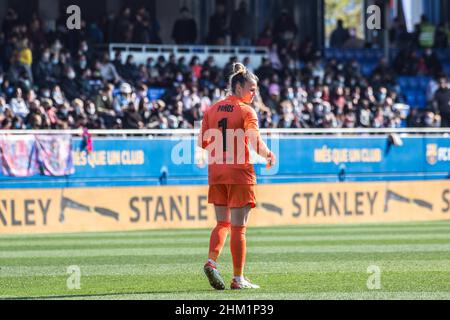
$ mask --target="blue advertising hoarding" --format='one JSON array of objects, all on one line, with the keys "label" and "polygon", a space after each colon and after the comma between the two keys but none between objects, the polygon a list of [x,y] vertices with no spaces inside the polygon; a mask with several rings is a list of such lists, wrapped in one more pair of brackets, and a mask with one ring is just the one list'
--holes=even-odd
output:
[{"label": "blue advertising hoarding", "polygon": [[[392,145],[386,136],[373,136],[366,135],[341,137],[331,136],[287,136],[269,139],[267,143],[277,156],[278,164],[268,171],[262,159],[257,159],[255,166],[259,183],[303,182],[372,181],[447,179],[450,173],[450,139],[442,137],[415,136],[402,138],[403,146]],[[75,173],[65,177],[49,177],[38,175],[30,177],[12,177],[0,175],[0,188],[47,188],[60,187],[109,186],[174,185],[181,184],[194,185],[207,183],[207,168],[204,162],[199,161],[201,153],[196,147],[196,140],[192,138],[157,138],[130,137],[126,138],[95,138],[93,142],[93,151],[89,156],[82,146],[82,140],[73,139],[73,160],[75,167]]]}]

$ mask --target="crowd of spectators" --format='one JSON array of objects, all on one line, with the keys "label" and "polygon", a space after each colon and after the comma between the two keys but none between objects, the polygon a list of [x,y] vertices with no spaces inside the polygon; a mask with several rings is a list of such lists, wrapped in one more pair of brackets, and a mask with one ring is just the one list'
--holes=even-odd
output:
[{"label": "crowd of spectators", "polygon": [[[225,95],[232,64],[238,60],[234,56],[224,68],[218,68],[213,56],[201,62],[196,56],[187,62],[184,56],[157,59],[149,58],[145,64],[137,64],[132,55],[126,56],[123,64],[120,51],[111,58],[108,53],[93,51],[93,43],[101,42],[103,34],[91,26],[73,33],[65,33],[61,30],[46,32],[37,16],[28,23],[21,23],[14,12],[10,10],[3,24],[0,39],[0,129],[62,129],[86,127],[92,129],[193,128],[207,107]],[[261,128],[350,128],[359,127],[392,128],[404,126],[427,127],[450,126],[449,81],[437,71],[423,70],[436,77],[430,84],[428,107],[424,110],[410,109],[405,105],[405,98],[395,81],[396,71],[383,58],[369,77],[361,75],[361,67],[356,60],[345,62],[335,60],[325,61],[308,38],[298,45],[294,40],[298,30],[285,10],[274,28],[267,27],[258,40],[258,44],[270,47],[270,53],[254,71],[260,79],[260,95],[254,106],[258,113]],[[148,33],[141,41],[157,36],[157,23],[152,22],[145,8],[137,12],[146,30],[151,25],[155,25],[154,34]],[[133,27],[120,29],[125,41],[140,36]],[[162,88],[165,94],[150,101],[149,88]],[[240,43],[249,41],[245,33],[234,33],[234,39]],[[191,18],[182,10],[182,21],[187,27]],[[175,31],[184,29],[183,25],[175,28],[173,33],[186,40],[187,36]],[[251,69],[249,57],[242,62]],[[239,14],[244,15],[246,8],[241,6]],[[132,13],[125,10],[122,14],[129,17]]]}]

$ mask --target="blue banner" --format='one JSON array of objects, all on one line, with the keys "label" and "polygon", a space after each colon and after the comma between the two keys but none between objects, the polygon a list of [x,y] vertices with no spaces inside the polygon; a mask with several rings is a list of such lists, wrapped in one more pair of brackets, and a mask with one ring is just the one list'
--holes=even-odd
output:
[{"label": "blue banner", "polygon": [[[373,136],[363,135],[344,137],[306,136],[302,137],[295,136],[268,140],[268,145],[277,156],[278,162],[271,170],[266,170],[264,159],[254,157],[258,183],[340,181],[372,181],[448,179],[450,171],[450,139],[439,137],[430,137],[418,136],[402,138],[403,146],[396,146],[390,143],[387,136]],[[0,176],[0,188],[23,187],[88,186],[110,186],[174,184],[207,184],[207,167],[204,161],[204,155],[196,146],[196,142],[193,138],[181,139],[158,139],[137,138],[93,138],[93,152],[89,154],[83,148],[81,139],[73,139],[72,154],[75,173],[63,178],[37,176],[24,179],[13,177]]]}]

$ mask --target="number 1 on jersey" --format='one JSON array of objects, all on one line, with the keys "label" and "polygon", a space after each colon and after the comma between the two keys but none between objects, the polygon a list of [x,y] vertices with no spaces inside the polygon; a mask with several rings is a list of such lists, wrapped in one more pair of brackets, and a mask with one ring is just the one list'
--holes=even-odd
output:
[{"label": "number 1 on jersey", "polygon": [[218,123],[218,127],[221,128],[222,128],[223,148],[223,152],[226,152],[227,148],[226,134],[227,128],[227,123],[228,119],[226,118],[222,118]]}]

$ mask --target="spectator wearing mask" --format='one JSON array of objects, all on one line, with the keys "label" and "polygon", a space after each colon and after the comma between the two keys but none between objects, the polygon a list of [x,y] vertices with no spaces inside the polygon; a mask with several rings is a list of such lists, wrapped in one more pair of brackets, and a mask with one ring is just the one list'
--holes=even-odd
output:
[{"label": "spectator wearing mask", "polygon": [[6,110],[6,109],[10,109],[10,107],[6,102],[5,98],[4,97],[0,95],[0,123],[2,119],[1,118],[2,114],[4,117],[4,114]]},{"label": "spectator wearing mask", "polygon": [[324,102],[323,100],[324,111],[324,115],[322,125],[325,128],[336,128],[338,127],[338,123],[335,115],[332,111],[332,109],[331,105],[327,102]]},{"label": "spectator wearing mask", "polygon": [[311,102],[307,102],[304,106],[304,107],[301,111],[299,119],[300,125],[303,128],[314,128],[315,121],[314,114],[314,107],[312,103]]},{"label": "spectator wearing mask", "polygon": [[63,75],[63,73],[64,65],[62,65],[61,60],[61,56],[59,52],[58,50],[58,52],[54,52],[52,53],[50,58],[51,64],[51,78],[55,79],[55,84]]},{"label": "spectator wearing mask", "polygon": [[123,120],[123,128],[126,129],[140,129],[144,128],[144,123],[141,116],[138,111],[136,107],[136,102],[132,101],[128,103],[128,108],[124,111]]},{"label": "spectator wearing mask", "polygon": [[281,61],[278,49],[278,47],[277,43],[273,43],[271,49],[270,47],[269,55],[268,57],[270,62],[273,69],[277,70],[281,70],[283,67],[283,65]]},{"label": "spectator wearing mask", "polygon": [[71,114],[75,120],[76,121],[80,120],[81,119],[87,119],[86,115],[85,108],[84,109],[85,104],[83,100],[77,98],[72,101],[72,109]]},{"label": "spectator wearing mask", "polygon": [[191,71],[193,75],[196,79],[199,79],[201,76],[202,71],[202,67],[197,56],[194,56],[191,61],[190,64]]},{"label": "spectator wearing mask", "polygon": [[108,53],[105,53],[102,60],[98,62],[98,68],[101,76],[103,80],[109,82],[113,82],[115,83],[121,80],[121,78],[116,69],[114,65],[110,62],[110,58]]},{"label": "spectator wearing mask", "polygon": [[122,55],[121,51],[117,50],[114,54],[114,58],[112,62],[112,63],[116,69],[116,71],[120,74],[122,74],[124,70],[124,65],[122,61]]},{"label": "spectator wearing mask", "polygon": [[179,70],[177,65],[176,56],[173,54],[172,53],[169,57],[169,60],[166,66],[166,71],[172,74],[176,74]]},{"label": "spectator wearing mask", "polygon": [[426,91],[426,95],[427,103],[429,103],[433,101],[434,99],[435,92],[438,90],[439,86],[437,79],[431,78],[427,85]]},{"label": "spectator wearing mask", "polygon": [[22,89],[17,87],[14,91],[13,96],[10,102],[10,106],[13,113],[13,114],[22,118],[25,118],[29,112],[28,106],[27,105],[24,99],[23,100]]},{"label": "spectator wearing mask", "polygon": [[123,115],[124,110],[129,106],[130,102],[134,102],[133,92],[131,87],[130,84],[126,83],[122,83],[120,87],[120,91],[118,95],[114,98],[113,105],[113,107],[117,115],[119,116]]},{"label": "spectator wearing mask", "polygon": [[128,55],[125,63],[123,67],[123,71],[121,74],[125,81],[130,82],[131,82],[138,77],[138,72],[139,74],[138,68],[134,60],[134,56],[132,55]]},{"label": "spectator wearing mask", "polygon": [[143,97],[143,98],[139,100],[138,107],[138,112],[140,115],[145,126],[148,124],[151,116],[151,111],[152,105],[147,97]]},{"label": "spectator wearing mask", "polygon": [[61,89],[65,94],[65,95],[70,101],[76,98],[80,97],[81,93],[80,83],[76,80],[76,75],[75,71],[71,66],[67,66],[65,69],[64,76],[61,82]]},{"label": "spectator wearing mask", "polygon": [[[2,112],[0,112],[0,128],[4,130],[11,129],[13,129],[13,120],[14,116],[13,112],[10,108],[10,107],[6,105]],[[0,109],[1,107],[2,99],[0,96]]]},{"label": "spectator wearing mask", "polygon": [[389,82],[393,78],[392,71],[386,58],[383,58],[379,60],[379,61],[373,72],[373,75],[377,74],[379,75],[382,82]]},{"label": "spectator wearing mask", "polygon": [[8,69],[6,78],[13,84],[17,84],[21,78],[21,74],[25,71],[26,72],[23,65],[21,64],[19,60],[20,56],[19,57],[19,52],[15,51],[11,59],[11,63]]},{"label": "spectator wearing mask", "polygon": [[65,92],[62,92],[60,87],[61,86],[57,85],[55,86],[54,86],[51,93],[51,97],[54,102],[58,105],[63,105],[66,100],[64,93]]},{"label": "spectator wearing mask", "polygon": [[357,125],[358,127],[369,128],[372,126],[372,113],[370,109],[369,102],[366,100],[362,100],[357,113]]},{"label": "spectator wearing mask", "polygon": [[442,72],[442,67],[438,57],[437,56],[435,52],[430,48],[426,48],[424,51],[423,60],[427,70],[426,70],[428,75],[429,74],[433,76],[436,76]]},{"label": "spectator wearing mask", "polygon": [[356,123],[357,121],[355,111],[351,102],[348,102],[344,110],[344,117],[343,128],[354,128],[356,127]]},{"label": "spectator wearing mask", "polygon": [[42,52],[41,57],[38,62],[34,65],[34,76],[35,82],[38,86],[43,87],[50,86],[56,83],[56,79],[53,76],[52,68],[52,64],[50,60],[50,50],[46,49]]},{"label": "spectator wearing mask", "polygon": [[412,108],[409,113],[406,120],[407,124],[407,127],[420,127],[422,126],[421,115],[419,112],[420,111],[416,108]]},{"label": "spectator wearing mask", "polygon": [[[42,102],[42,109],[49,127],[54,129],[57,125],[60,120],[58,119],[57,114],[57,109],[53,106],[53,102],[49,99],[43,99]],[[35,100],[38,101],[40,100]]]},{"label": "spectator wearing mask", "polygon": [[87,128],[90,129],[106,129],[102,120],[99,116],[97,112],[95,104],[93,101],[87,100],[85,104],[85,112],[87,119],[88,125],[87,123]]},{"label": "spectator wearing mask", "polygon": [[435,114],[432,110],[426,110],[424,114],[423,115],[422,126],[427,128],[431,128],[440,127],[441,125],[441,119],[440,115]]},{"label": "spectator wearing mask", "polygon": [[[86,60],[86,65],[92,63],[93,57],[93,53],[89,46],[88,42],[86,40],[82,40],[80,43],[78,50],[78,56],[80,57],[84,56],[84,57]],[[80,58],[79,60],[81,60]]]},{"label": "spectator wearing mask", "polygon": [[29,110],[29,114],[25,117],[24,122],[25,126],[29,129],[42,129],[46,127],[48,128],[50,123],[46,123],[46,125],[43,125],[44,120],[42,116],[43,113],[45,113],[45,110],[40,106],[38,102],[31,102]]},{"label": "spectator wearing mask", "polygon": [[94,101],[98,115],[102,118],[105,125],[108,129],[112,128],[115,124],[116,112],[114,111],[113,104],[114,99],[113,94],[114,86],[111,84],[106,84],[95,98]]},{"label": "spectator wearing mask", "polygon": [[83,54],[81,54],[79,55],[74,67],[77,74],[80,75],[84,72],[89,68],[88,63],[87,57]]}]

